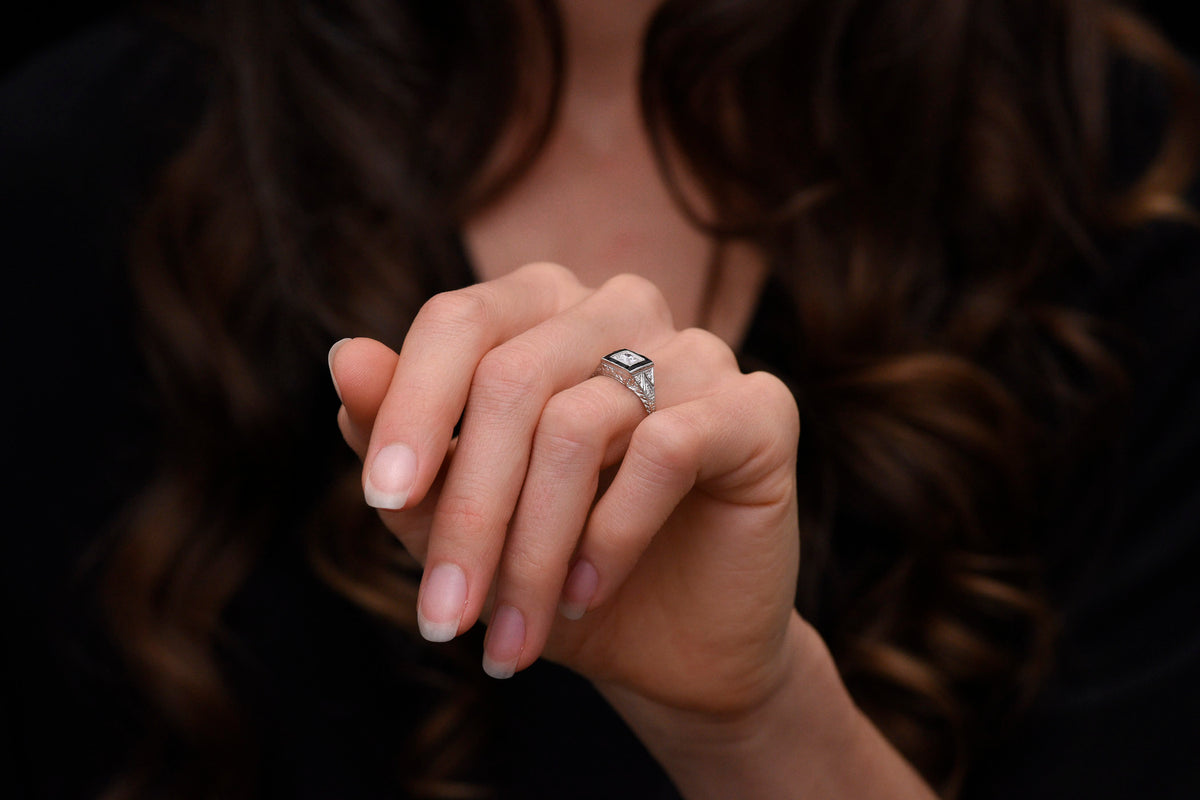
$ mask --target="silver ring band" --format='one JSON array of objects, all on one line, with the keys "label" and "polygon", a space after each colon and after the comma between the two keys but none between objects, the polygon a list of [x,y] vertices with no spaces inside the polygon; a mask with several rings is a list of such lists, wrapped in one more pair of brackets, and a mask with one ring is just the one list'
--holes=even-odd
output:
[{"label": "silver ring band", "polygon": [[612,378],[628,388],[637,396],[648,414],[655,412],[655,387],[653,362],[647,357],[627,349],[621,349],[604,356],[592,376],[603,375]]}]

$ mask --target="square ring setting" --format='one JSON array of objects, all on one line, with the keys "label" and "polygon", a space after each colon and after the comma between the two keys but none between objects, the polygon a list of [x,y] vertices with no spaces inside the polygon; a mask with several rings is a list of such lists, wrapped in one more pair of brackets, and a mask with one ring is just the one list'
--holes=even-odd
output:
[{"label": "square ring setting", "polygon": [[655,411],[654,362],[645,356],[628,349],[620,349],[603,357],[594,375],[604,375],[618,381],[627,387],[639,398],[648,414]]}]

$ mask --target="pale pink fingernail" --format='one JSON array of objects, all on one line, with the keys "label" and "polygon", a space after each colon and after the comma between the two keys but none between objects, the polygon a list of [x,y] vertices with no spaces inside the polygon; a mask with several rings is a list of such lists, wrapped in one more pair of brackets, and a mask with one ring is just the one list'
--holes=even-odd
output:
[{"label": "pale pink fingernail", "polygon": [[452,563],[442,563],[434,567],[426,574],[419,594],[417,611],[420,634],[427,640],[433,642],[444,642],[453,639],[457,634],[466,605],[467,587],[465,575],[460,567]]},{"label": "pale pink fingernail", "polygon": [[351,340],[349,337],[336,341],[331,347],[328,354],[328,362],[331,379],[336,393],[339,399],[342,400],[342,396],[333,369],[333,365],[336,352],[342,345]]},{"label": "pale pink fingernail", "polygon": [[488,628],[484,644],[483,669],[489,676],[499,679],[509,678],[514,674],[524,646],[525,634],[525,623],[522,613],[514,607],[506,605],[497,609]]},{"label": "pale pink fingernail", "polygon": [[416,456],[412,449],[403,444],[397,443],[385,447],[376,454],[365,481],[364,494],[367,505],[379,509],[400,510],[407,500],[416,476]]},{"label": "pale pink fingernail", "polygon": [[572,569],[565,583],[559,606],[560,613],[569,620],[578,620],[585,614],[598,589],[599,577],[595,567],[588,561],[584,559],[579,559]]}]

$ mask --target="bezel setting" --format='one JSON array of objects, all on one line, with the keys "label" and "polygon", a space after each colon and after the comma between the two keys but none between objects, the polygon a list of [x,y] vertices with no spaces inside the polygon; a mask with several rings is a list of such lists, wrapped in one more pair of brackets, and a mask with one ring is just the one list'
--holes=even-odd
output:
[{"label": "bezel setting", "polygon": [[645,356],[628,349],[621,349],[604,356],[594,374],[613,378],[627,387],[639,398],[648,414],[655,412],[655,389],[653,361]]},{"label": "bezel setting", "polygon": [[616,367],[632,374],[642,371],[653,366],[653,362],[648,358],[629,349],[622,349],[604,356],[604,360]]}]

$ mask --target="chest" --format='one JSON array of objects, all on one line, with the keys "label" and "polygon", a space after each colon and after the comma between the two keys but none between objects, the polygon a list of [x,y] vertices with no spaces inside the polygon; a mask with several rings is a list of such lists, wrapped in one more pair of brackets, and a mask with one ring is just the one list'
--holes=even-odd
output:
[{"label": "chest", "polygon": [[719,254],[711,237],[690,223],[678,206],[661,174],[646,136],[635,123],[597,140],[570,129],[554,134],[534,164],[500,199],[468,221],[465,232],[467,246],[478,276],[490,281],[530,261],[552,261],[570,268],[585,285],[595,286],[620,273],[636,273],[654,282],[668,299],[677,327],[705,326],[734,345],[741,340],[766,274],[762,262],[749,247],[723,246]]}]

